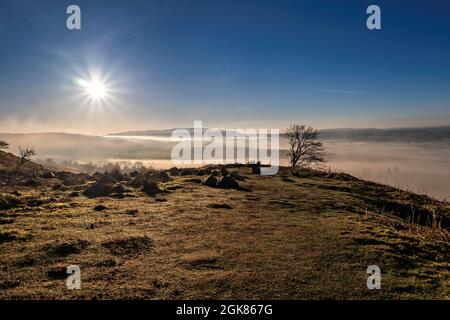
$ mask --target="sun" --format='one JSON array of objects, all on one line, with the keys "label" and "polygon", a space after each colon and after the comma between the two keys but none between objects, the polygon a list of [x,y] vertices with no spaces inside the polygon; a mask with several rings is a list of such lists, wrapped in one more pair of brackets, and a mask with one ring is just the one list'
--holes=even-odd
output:
[{"label": "sun", "polygon": [[117,89],[108,79],[109,77],[99,74],[88,74],[74,77],[73,82],[77,87],[76,91],[77,91],[76,95],[87,105],[98,107],[105,107],[115,102],[115,94]]},{"label": "sun", "polygon": [[105,85],[99,81],[95,80],[87,83],[86,88],[87,92],[91,98],[96,99],[100,99],[105,97],[106,93]]}]

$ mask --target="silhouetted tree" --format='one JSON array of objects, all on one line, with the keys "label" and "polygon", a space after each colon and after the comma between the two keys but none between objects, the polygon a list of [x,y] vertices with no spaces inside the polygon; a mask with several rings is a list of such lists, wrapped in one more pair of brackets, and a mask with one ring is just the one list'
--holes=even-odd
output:
[{"label": "silhouetted tree", "polygon": [[0,140],[0,150],[3,149],[8,149],[9,145],[8,143],[2,140]]},{"label": "silhouetted tree", "polygon": [[323,152],[325,148],[322,142],[318,141],[318,130],[308,126],[295,124],[285,131],[290,147],[288,155],[290,160],[290,165],[293,167],[297,167],[301,168],[308,167],[314,164],[319,164],[325,161],[323,157]]},{"label": "silhouetted tree", "polygon": [[17,169],[24,164],[26,160],[30,160],[31,158],[32,157],[36,155],[36,153],[33,149],[28,147],[24,149],[20,147],[18,147],[20,156],[20,158],[19,162],[17,166]]}]

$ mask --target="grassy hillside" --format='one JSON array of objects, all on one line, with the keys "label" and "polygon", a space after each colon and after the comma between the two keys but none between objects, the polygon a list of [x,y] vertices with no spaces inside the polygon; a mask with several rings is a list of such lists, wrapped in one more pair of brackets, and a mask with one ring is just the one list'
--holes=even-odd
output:
[{"label": "grassy hillside", "polygon": [[[1,197],[14,197],[16,202],[7,209],[0,210],[0,298],[47,298],[51,299],[96,298],[188,299],[195,298],[235,299],[371,299],[450,298],[450,248],[448,237],[450,208],[448,204],[386,186],[363,181],[344,174],[310,171],[305,171],[299,176],[292,175],[288,168],[282,168],[277,176],[268,177],[252,174],[249,167],[234,167],[227,170],[239,177],[239,187],[228,188],[212,187],[199,183],[207,177],[199,170],[186,171],[158,183],[159,191],[151,197],[123,176],[125,191],[103,197],[89,198],[80,194],[100,179],[107,180],[104,176],[64,176],[57,173],[50,179],[36,179],[39,186],[1,185]],[[65,283],[67,265],[81,265],[82,290],[67,290]],[[382,290],[368,290],[366,268],[370,265],[379,265],[382,273]]]}]

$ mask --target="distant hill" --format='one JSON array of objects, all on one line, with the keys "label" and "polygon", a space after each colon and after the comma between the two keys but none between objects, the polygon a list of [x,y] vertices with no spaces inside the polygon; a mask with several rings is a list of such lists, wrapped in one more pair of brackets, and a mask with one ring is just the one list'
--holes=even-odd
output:
[{"label": "distant hill", "polygon": [[113,158],[116,159],[156,159],[167,158],[170,153],[170,148],[164,143],[157,141],[136,141],[132,142],[112,137],[107,137],[87,135],[63,133],[36,133],[18,134],[0,133],[0,140],[6,140],[10,145],[9,150],[13,153],[17,153],[17,146],[28,146],[32,147],[36,150],[38,158],[44,158],[48,157],[57,159],[64,158],[74,160],[101,160]]},{"label": "distant hill", "polygon": [[450,142],[450,126],[443,127],[433,127],[411,128],[402,128],[380,129],[369,128],[365,129],[328,129],[320,131],[320,138],[327,140],[345,140],[368,141],[377,142],[375,141],[386,142],[392,141],[405,142]]},{"label": "distant hill", "polygon": [[[320,130],[320,138],[327,140],[341,140],[381,142],[387,142],[391,141],[402,142],[450,142],[450,126],[445,126],[441,127],[430,127],[400,128],[378,129],[373,128],[355,129],[348,128],[328,129]],[[141,136],[164,137],[170,137],[174,129],[166,129],[162,130],[154,130],[132,131],[123,132],[110,134],[110,136]],[[184,128],[193,133],[194,128]]]}]

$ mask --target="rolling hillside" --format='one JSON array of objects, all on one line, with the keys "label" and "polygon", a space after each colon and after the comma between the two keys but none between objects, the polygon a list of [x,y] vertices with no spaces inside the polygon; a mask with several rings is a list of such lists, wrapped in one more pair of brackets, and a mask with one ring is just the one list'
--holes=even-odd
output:
[{"label": "rolling hillside", "polygon": [[[450,295],[449,205],[426,197],[358,179],[348,175],[306,170],[294,177],[288,168],[282,168],[276,176],[266,177],[255,174],[247,166],[209,167],[200,169],[186,169],[147,173],[158,184],[151,186],[138,187],[136,178],[125,175],[117,179],[110,176],[74,174],[54,172],[54,177],[34,178],[35,185],[22,185],[20,179],[9,185],[0,185],[0,199],[10,205],[0,210],[0,298],[57,299],[184,299],[201,298],[224,299],[344,299],[433,298],[448,299]],[[66,267],[73,264],[81,267],[81,290],[66,290]],[[368,290],[366,269],[369,265],[378,265],[382,273],[382,290]],[[0,158],[11,158],[4,153],[0,153]],[[211,183],[211,177],[216,177],[217,183]]]}]

